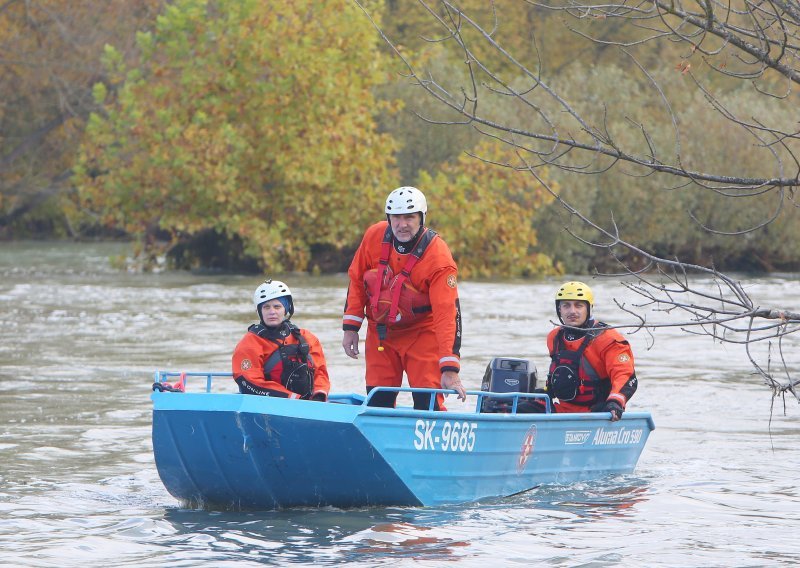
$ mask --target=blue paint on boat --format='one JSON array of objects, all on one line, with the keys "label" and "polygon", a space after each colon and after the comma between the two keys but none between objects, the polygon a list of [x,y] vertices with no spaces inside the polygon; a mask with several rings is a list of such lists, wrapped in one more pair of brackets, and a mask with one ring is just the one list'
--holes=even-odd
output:
[{"label": "blue paint on boat", "polygon": [[[153,448],[159,475],[170,494],[188,504],[212,508],[263,510],[296,507],[426,506],[469,502],[512,495],[546,483],[566,483],[633,471],[654,425],[650,413],[628,411],[619,422],[610,422],[608,413],[576,414],[499,414],[421,411],[410,407],[384,408],[366,406],[368,398],[357,394],[332,394],[328,403],[238,394],[211,393],[212,378],[225,374],[187,373],[207,378],[206,392],[153,392]],[[468,391],[476,400],[476,411],[484,398],[496,395],[482,391]],[[499,393],[506,399],[542,396],[519,393]],[[157,381],[163,382],[175,373],[158,372]],[[399,388],[386,390],[438,392],[434,390]]]}]

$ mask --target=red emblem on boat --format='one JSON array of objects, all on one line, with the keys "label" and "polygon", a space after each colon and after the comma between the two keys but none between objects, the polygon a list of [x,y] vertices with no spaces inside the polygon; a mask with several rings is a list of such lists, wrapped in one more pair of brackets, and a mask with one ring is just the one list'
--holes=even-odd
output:
[{"label": "red emblem on boat", "polygon": [[526,464],[533,452],[536,440],[537,428],[535,424],[530,427],[525,436],[522,445],[520,455],[519,454],[517,469],[518,473],[522,473]]}]

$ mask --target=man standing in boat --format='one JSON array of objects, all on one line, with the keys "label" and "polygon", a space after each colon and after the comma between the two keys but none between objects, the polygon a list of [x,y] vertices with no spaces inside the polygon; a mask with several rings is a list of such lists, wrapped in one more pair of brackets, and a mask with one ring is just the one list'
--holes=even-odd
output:
[{"label": "man standing in boat", "polygon": [[[342,344],[345,352],[350,358],[359,358],[359,331],[366,316],[368,324],[366,338],[366,384],[367,392],[378,386],[402,387],[402,376],[405,371],[410,387],[455,389],[461,401],[467,397],[459,377],[460,365],[461,319],[457,287],[457,267],[448,246],[438,234],[425,226],[427,207],[425,195],[415,187],[400,187],[389,194],[385,206],[386,219],[368,228],[347,272],[350,278],[343,318],[344,335]],[[393,407],[398,393],[381,391],[372,396],[370,404],[374,406]],[[429,409],[430,396],[424,393],[414,393],[414,408]],[[441,393],[435,402],[434,409],[445,410]]]},{"label": "man standing in boat", "polygon": [[296,398],[326,401],[330,386],[325,357],[320,342],[316,336],[308,330],[299,328],[289,321],[295,311],[291,292],[285,283],[274,280],[267,280],[255,289],[253,301],[261,323],[251,325],[235,349],[232,360],[233,375],[241,393],[286,398]]},{"label": "man standing in boat", "polygon": [[[555,302],[557,316],[563,325],[552,330],[546,339],[551,361],[545,390],[553,400],[554,412],[610,412],[612,422],[620,419],[628,401],[636,391],[638,383],[635,373],[633,355],[630,344],[619,332],[592,318],[594,296],[590,287],[582,282],[573,281],[563,284],[556,293]],[[542,404],[538,403],[535,411],[543,411]]]}]

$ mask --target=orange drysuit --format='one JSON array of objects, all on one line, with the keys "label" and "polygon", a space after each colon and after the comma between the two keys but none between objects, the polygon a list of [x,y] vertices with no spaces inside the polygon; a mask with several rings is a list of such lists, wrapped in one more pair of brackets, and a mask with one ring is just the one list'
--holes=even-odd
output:
[{"label": "orange drysuit", "polygon": [[[446,242],[425,227],[415,243],[393,243],[388,221],[382,221],[368,228],[350,266],[348,273],[350,280],[344,312],[343,330],[359,331],[364,319],[368,319],[366,342],[366,387],[385,386],[402,386],[402,374],[406,372],[410,386],[422,388],[441,388],[441,374],[445,371],[459,372],[460,368],[461,319],[457,288],[457,268]],[[397,316],[388,322],[392,295],[396,291],[398,299]],[[424,241],[429,242],[418,260],[414,260],[415,250]],[[381,338],[377,319],[385,326],[385,338]],[[403,273],[410,260],[413,265],[406,278]],[[379,302],[375,297],[377,280],[380,289]],[[439,407],[443,408],[443,397],[438,396]],[[385,265],[380,262],[386,256]]]},{"label": "orange drysuit", "polygon": [[[321,344],[316,336],[306,329],[300,329],[285,320],[278,328],[268,328],[259,324],[254,324],[236,346],[232,359],[233,377],[240,386],[240,392],[287,398],[317,398],[325,400],[330,389],[330,384],[326,362]],[[283,359],[278,349],[282,346],[288,347],[284,354],[289,357],[289,365],[296,363],[303,364],[302,357],[298,357],[297,352],[300,342],[296,335],[300,335],[308,345],[307,364],[312,373],[314,383],[307,388],[295,388],[304,392],[293,392],[291,378],[287,378]]]},{"label": "orange drysuit", "polygon": [[[551,381],[554,369],[559,363],[558,351],[578,352],[584,341],[588,342],[579,361],[578,375],[579,381],[576,391],[576,395],[571,401],[561,400],[554,407],[554,412],[589,412],[593,406],[614,400],[624,409],[627,402],[637,389],[638,383],[635,373],[633,354],[629,343],[614,329],[610,329],[601,324],[590,324],[590,328],[584,336],[570,341],[562,333],[567,329],[562,327],[554,329],[548,334],[547,341],[548,350],[552,359],[548,381],[548,393],[553,397],[557,396],[553,391]],[[567,357],[562,357],[562,363]]]}]

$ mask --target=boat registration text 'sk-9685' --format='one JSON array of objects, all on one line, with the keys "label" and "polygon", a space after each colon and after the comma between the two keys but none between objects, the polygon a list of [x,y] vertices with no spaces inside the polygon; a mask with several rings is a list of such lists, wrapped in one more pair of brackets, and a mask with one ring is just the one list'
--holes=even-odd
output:
[{"label": "boat registration text 'sk-9685'", "polygon": [[475,445],[478,423],[463,421],[441,421],[441,426],[436,427],[439,421],[435,420],[421,420],[416,420],[414,434],[414,447],[418,450],[435,450],[450,451],[471,452]]}]

